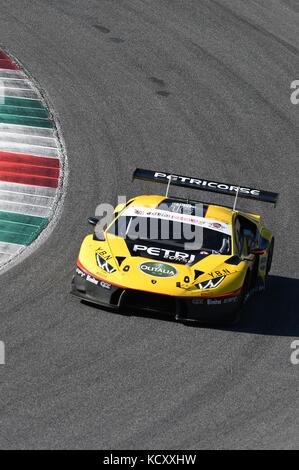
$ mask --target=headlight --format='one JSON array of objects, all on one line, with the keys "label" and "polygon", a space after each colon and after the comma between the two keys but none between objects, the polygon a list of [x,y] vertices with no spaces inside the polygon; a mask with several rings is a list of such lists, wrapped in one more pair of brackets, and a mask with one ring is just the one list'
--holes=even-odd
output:
[{"label": "headlight", "polygon": [[220,276],[222,277],[217,277],[209,280],[195,285],[199,289],[205,289],[214,288],[216,287],[224,280],[225,276]]},{"label": "headlight", "polygon": [[110,274],[116,271],[116,269],[112,266],[104,259],[98,254],[96,254],[96,260],[99,267],[104,270],[108,273]]}]

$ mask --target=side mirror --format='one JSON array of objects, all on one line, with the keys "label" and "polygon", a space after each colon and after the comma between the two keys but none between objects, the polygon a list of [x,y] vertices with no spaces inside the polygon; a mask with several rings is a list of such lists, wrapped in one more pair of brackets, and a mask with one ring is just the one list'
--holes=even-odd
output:
[{"label": "side mirror", "polygon": [[93,226],[95,226],[99,221],[99,219],[95,217],[89,217],[88,219],[88,223]]},{"label": "side mirror", "polygon": [[261,248],[253,248],[252,250],[251,248],[250,254],[257,255],[264,255],[266,254],[266,250]]}]

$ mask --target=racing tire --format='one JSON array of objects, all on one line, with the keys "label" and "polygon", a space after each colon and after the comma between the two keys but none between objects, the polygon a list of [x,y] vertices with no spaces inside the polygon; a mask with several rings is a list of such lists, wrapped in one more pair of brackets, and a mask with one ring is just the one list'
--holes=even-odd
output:
[{"label": "racing tire", "polygon": [[231,313],[227,315],[226,316],[221,322],[224,326],[229,325],[233,326],[234,325],[238,324],[241,318],[241,313],[242,305],[239,305],[234,312]]}]

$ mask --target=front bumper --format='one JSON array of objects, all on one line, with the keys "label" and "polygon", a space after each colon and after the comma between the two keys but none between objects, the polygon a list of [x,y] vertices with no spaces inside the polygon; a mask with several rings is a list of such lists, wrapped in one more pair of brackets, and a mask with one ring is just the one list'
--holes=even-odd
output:
[{"label": "front bumper", "polygon": [[193,320],[202,322],[206,322],[226,320],[230,315],[236,313],[241,306],[242,302],[240,295],[234,295],[230,297],[216,298],[188,297],[177,297],[166,295],[158,294],[120,287],[109,283],[103,280],[97,279],[78,268],[72,282],[71,293],[83,300],[105,307],[109,307],[116,310],[121,309],[129,309],[137,311],[144,311],[173,316],[179,320]]}]

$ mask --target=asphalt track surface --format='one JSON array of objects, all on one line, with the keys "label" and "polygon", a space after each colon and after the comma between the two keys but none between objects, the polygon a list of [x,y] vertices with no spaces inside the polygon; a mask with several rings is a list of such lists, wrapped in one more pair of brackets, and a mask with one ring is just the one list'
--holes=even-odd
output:
[{"label": "asphalt track surface", "polygon": [[[182,2],[175,0],[72,1],[0,0],[0,43],[20,59],[46,92],[57,112],[66,144],[70,170],[67,194],[62,214],[51,236],[28,258],[1,276],[0,339],[6,343],[6,366],[0,366],[1,405],[0,410],[0,448],[104,448],[121,449],[290,448],[298,447],[299,404],[298,393],[299,367],[290,363],[290,344],[298,335],[298,187],[299,107],[290,103],[290,83],[299,77],[299,9],[296,1],[262,0],[203,0]],[[115,202],[118,194],[130,196],[143,192],[160,191],[140,182],[131,184],[131,175],[136,166],[236,182],[281,192],[280,203],[276,209],[255,204],[249,206],[260,210],[276,235],[276,252],[268,293],[249,303],[239,326],[230,329],[189,327],[165,319],[119,315],[84,305],[69,296],[69,287],[81,239],[88,230],[86,220],[100,201]]]}]

